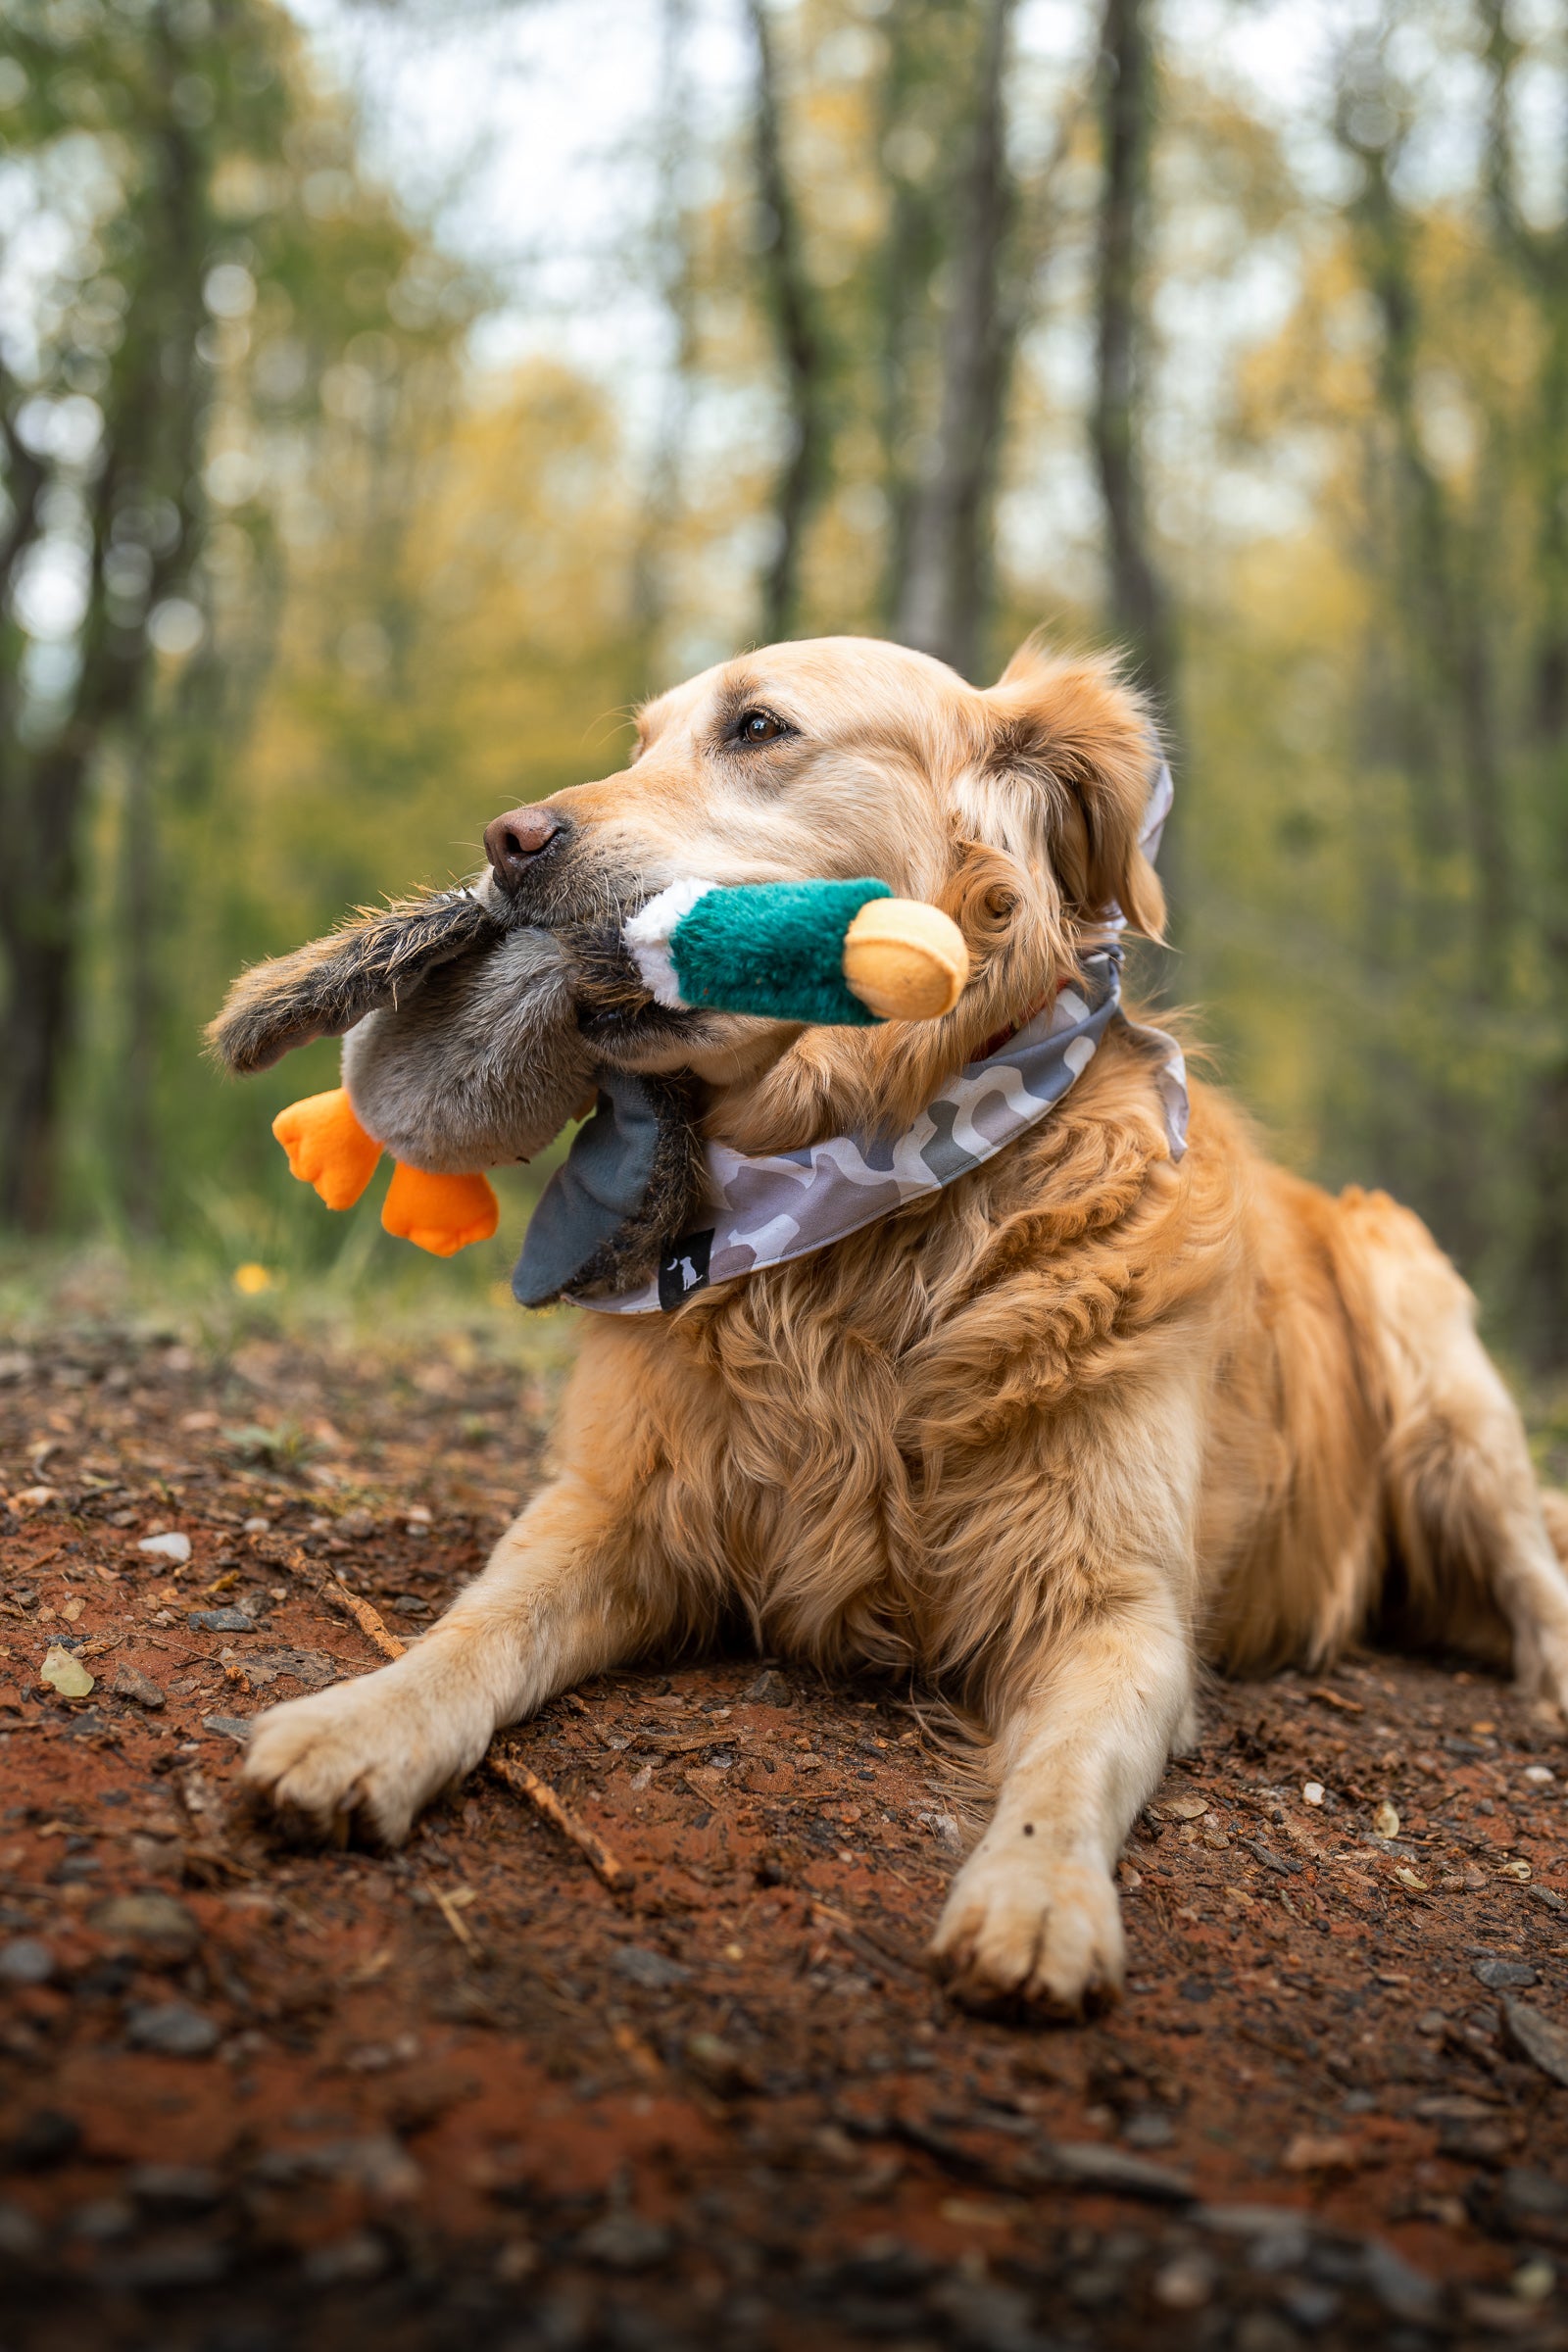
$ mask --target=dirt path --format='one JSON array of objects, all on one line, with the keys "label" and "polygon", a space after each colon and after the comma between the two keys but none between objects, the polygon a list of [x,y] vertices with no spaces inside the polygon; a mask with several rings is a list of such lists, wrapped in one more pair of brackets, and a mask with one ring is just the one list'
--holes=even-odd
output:
[{"label": "dirt path", "polygon": [[[865,2344],[1016,2352],[1059,2346],[1568,2345],[1555,2276],[1568,2251],[1568,1753],[1509,1690],[1482,1676],[1365,1656],[1331,1677],[1213,1690],[1200,1754],[1173,1771],[1122,1865],[1133,1968],[1126,2006],[1083,2032],[1031,2034],[956,2015],[924,1976],[920,1951],[962,1839],[953,1772],[898,1692],[834,1687],[756,1657],[613,1676],[567,1697],[504,1744],[605,1842],[621,1876],[608,1886],[581,1849],[490,1770],[428,1817],[401,1856],[289,1852],[230,1809],[246,1718],[267,1702],[376,1662],[332,1578],[409,1640],[476,1563],[535,1475],[547,1397],[484,1356],[341,1360],[260,1340],[219,1358],[104,1330],[0,1355],[0,2344],[270,2352],[271,2346],[755,2347]],[[39,1682],[50,1650],[94,1678],[76,1698]]]}]

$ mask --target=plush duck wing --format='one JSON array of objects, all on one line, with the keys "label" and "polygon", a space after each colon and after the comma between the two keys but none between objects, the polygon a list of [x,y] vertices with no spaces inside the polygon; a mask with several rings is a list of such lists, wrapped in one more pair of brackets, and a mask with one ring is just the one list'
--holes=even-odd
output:
[{"label": "plush duck wing", "polygon": [[477,893],[466,889],[421,895],[379,909],[365,909],[324,937],[291,953],[251,967],[232,984],[222,1009],[207,1030],[209,1047],[234,1075],[249,1075],[271,1066],[287,1053],[321,1036],[340,1036],[372,1010],[397,1004],[438,966],[499,939],[502,929]]}]

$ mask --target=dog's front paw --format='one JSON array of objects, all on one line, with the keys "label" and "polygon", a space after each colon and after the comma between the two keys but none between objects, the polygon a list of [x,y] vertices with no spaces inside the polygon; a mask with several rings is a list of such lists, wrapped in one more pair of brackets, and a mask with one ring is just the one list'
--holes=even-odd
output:
[{"label": "dog's front paw", "polygon": [[933,1962],[961,2005],[984,2012],[1027,2012],[1040,2017],[1070,2020],[1111,2003],[1120,1991],[1124,1968],[1124,1941],[1115,1888],[1104,1867],[1095,1857],[1034,1847],[1016,1836],[982,1843],[956,1880],[930,1948]]},{"label": "dog's front paw", "polygon": [[395,1684],[392,1669],[387,1669],[269,1709],[254,1725],[245,1759],[244,1778],[252,1798],[305,1833],[344,1843],[355,1830],[373,1843],[396,1846],[405,1839],[417,1809],[473,1760],[455,1750],[451,1726],[436,1726],[418,1695]]}]

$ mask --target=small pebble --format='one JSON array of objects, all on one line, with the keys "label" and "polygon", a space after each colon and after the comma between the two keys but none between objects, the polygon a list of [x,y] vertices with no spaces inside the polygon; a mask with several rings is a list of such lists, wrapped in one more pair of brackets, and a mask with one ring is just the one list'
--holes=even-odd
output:
[{"label": "small pebble", "polygon": [[1527,1964],[1487,1956],[1474,1960],[1472,1973],[1478,1982],[1489,1990],[1503,1990],[1534,1986],[1539,1981],[1537,1971]]},{"label": "small pebble", "polygon": [[1325,1790],[1323,1784],[1313,1781],[1309,1781],[1303,1785],[1301,1792],[1304,1802],[1313,1807],[1321,1806],[1324,1800]]},{"label": "small pebble", "polygon": [[251,1719],[222,1714],[214,1714],[202,1717],[203,1728],[214,1735],[229,1739],[242,1746],[248,1742],[252,1728]]},{"label": "small pebble", "polygon": [[1162,2267],[1152,2278],[1152,2291],[1156,2301],[1170,2311],[1189,2311],[1199,2309],[1209,2300],[1214,2284],[1214,2266],[1204,2255],[1194,2252],[1180,2255]]},{"label": "small pebble", "polygon": [[181,1533],[173,1532],[143,1538],[135,1547],[144,1554],[182,1565],[191,1560],[192,1548],[189,1538]]},{"label": "small pebble", "polygon": [[130,2004],[126,2012],[127,2038],[133,2047],[165,2055],[184,2057],[201,2057],[210,2054],[220,2040],[219,2030],[212,2020],[188,2003],[176,2000],[159,2004]]},{"label": "small pebble", "polygon": [[630,2274],[652,2268],[662,2262],[673,2247],[672,2233],[665,2228],[632,2213],[611,2212],[585,2230],[576,2240],[577,2252],[595,2266]]},{"label": "small pebble", "polygon": [[174,1958],[188,1958],[198,1946],[201,1932],[197,1920],[184,1903],[163,1892],[148,1891],[109,1897],[90,1913],[90,1924],[96,1931],[117,1943],[127,1942]]},{"label": "small pebble", "polygon": [[132,1668],[122,1666],[115,1673],[111,1687],[116,1695],[131,1699],[149,1710],[161,1709],[165,1704],[165,1691],[150,1677]]},{"label": "small pebble", "polygon": [[135,2212],[122,2198],[105,2197],[82,2204],[70,2216],[67,2226],[72,2235],[94,2243],[109,2243],[127,2236],[135,2226]]},{"label": "small pebble", "polygon": [[1525,1767],[1522,1778],[1533,1786],[1542,1787],[1554,1784],[1555,1776],[1549,1768],[1539,1764]]},{"label": "small pebble", "polygon": [[0,1982],[16,1987],[37,1985],[48,1982],[54,1971],[53,1956],[47,1944],[33,1936],[17,1936],[0,1945]]}]

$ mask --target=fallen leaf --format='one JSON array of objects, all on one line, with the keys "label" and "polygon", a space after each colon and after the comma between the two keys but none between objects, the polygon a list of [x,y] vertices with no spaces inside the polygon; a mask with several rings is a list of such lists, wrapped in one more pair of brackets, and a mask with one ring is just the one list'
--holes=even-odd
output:
[{"label": "fallen leaf", "polygon": [[55,1644],[47,1651],[39,1671],[39,1680],[65,1697],[84,1697],[94,1689],[94,1677],[70,1650]]}]

